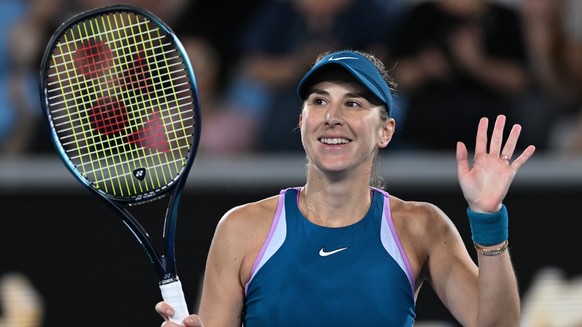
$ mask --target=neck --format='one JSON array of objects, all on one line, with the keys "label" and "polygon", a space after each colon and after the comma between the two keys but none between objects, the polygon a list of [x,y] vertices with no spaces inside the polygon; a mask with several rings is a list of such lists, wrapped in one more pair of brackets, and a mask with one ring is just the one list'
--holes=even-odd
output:
[{"label": "neck", "polygon": [[324,187],[316,183],[312,183],[308,182],[302,190],[300,197],[299,208],[307,219],[318,225],[330,227],[341,227],[350,225],[356,223],[366,215],[371,203],[370,185],[365,184],[357,188],[352,185],[346,186],[328,185]]}]

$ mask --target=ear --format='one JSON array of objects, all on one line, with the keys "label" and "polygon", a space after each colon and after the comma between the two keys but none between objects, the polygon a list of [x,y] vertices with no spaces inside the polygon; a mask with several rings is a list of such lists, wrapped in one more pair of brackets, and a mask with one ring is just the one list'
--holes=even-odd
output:
[{"label": "ear", "polygon": [[380,131],[380,137],[378,143],[379,148],[383,148],[387,147],[391,140],[395,129],[395,120],[392,118],[388,118],[387,120],[383,122]]}]

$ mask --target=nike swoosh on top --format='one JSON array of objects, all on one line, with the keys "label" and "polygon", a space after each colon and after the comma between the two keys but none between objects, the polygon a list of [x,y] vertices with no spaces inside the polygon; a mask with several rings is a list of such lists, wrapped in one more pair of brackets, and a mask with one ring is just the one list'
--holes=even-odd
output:
[{"label": "nike swoosh on top", "polygon": [[332,255],[345,250],[349,248],[347,247],[343,247],[345,248],[340,248],[332,251],[326,252],[323,247],[320,249],[319,254],[322,257],[324,257]]},{"label": "nike swoosh on top", "polygon": [[348,57],[350,56],[342,57],[333,57],[333,56],[329,58],[328,61],[337,61],[341,60],[350,59],[358,60],[360,58],[354,57]]}]

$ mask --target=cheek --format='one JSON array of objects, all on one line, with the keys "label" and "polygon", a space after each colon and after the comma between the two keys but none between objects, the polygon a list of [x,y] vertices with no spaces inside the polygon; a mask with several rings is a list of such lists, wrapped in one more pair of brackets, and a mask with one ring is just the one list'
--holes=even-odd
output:
[{"label": "cheek", "polygon": [[309,111],[304,111],[301,115],[299,121],[299,126],[302,134],[308,132],[313,129],[314,128],[312,127],[317,125],[316,117],[312,114],[310,115]]},{"label": "cheek", "polygon": [[306,141],[305,140],[305,136],[309,133],[310,127],[312,124],[310,121],[311,119],[308,114],[304,112],[304,113],[301,114],[299,119],[298,126],[299,129],[302,142]]}]

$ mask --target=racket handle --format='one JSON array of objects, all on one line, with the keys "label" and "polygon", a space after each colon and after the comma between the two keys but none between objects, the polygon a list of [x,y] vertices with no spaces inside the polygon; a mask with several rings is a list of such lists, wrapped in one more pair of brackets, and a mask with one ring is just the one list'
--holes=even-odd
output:
[{"label": "racket handle", "polygon": [[175,313],[170,319],[171,322],[178,324],[182,326],[183,321],[189,314],[188,309],[183,291],[181,282],[177,280],[160,286],[163,300],[173,308]]}]

